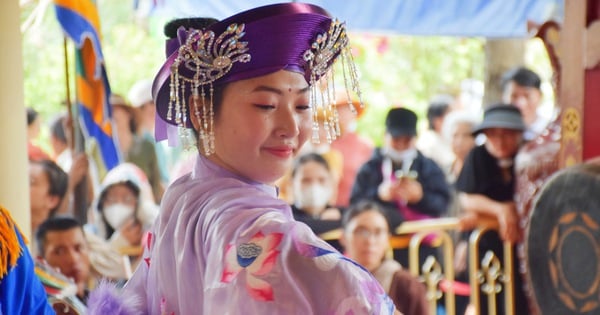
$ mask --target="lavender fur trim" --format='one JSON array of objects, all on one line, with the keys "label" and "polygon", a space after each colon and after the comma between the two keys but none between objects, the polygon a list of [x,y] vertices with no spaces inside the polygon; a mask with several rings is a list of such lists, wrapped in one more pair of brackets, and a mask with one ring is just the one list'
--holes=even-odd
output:
[{"label": "lavender fur trim", "polygon": [[143,313],[139,309],[141,305],[139,299],[132,297],[125,297],[115,285],[107,281],[102,281],[95,290],[93,290],[90,294],[87,305],[88,315],[105,315],[109,314],[118,315],[140,315]]}]

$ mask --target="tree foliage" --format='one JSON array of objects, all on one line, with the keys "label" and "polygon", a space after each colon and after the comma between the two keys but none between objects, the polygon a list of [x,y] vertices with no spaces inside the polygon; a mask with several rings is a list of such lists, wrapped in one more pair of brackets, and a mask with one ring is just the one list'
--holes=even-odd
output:
[{"label": "tree foliage", "polygon": [[[368,106],[359,123],[359,131],[378,142],[383,132],[383,118],[390,107],[396,105],[408,106],[422,116],[431,96],[438,93],[457,94],[464,79],[470,78],[481,79],[483,75],[483,39],[473,38],[438,37],[382,36],[363,34],[351,34],[353,53],[359,70],[364,99]],[[161,31],[164,21],[157,18],[137,20],[130,2],[117,0],[102,0],[98,2],[101,22],[101,31],[106,67],[113,93],[126,95],[129,88],[136,80],[153,76],[164,59],[164,36]],[[37,109],[46,118],[65,109],[61,104],[65,98],[65,76],[63,34],[55,16],[54,9],[50,5],[37,25],[25,30],[23,36],[23,50],[25,66],[25,104]],[[22,22],[28,18],[38,3],[32,2],[22,8]],[[71,62],[70,71],[73,82],[73,45],[69,42],[67,52]]]},{"label": "tree foliage", "polygon": [[[483,76],[484,63],[483,48],[484,40],[476,38],[389,36],[375,36],[356,34],[351,37],[355,57],[361,76],[361,86],[367,106],[365,114],[359,122],[359,131],[379,143],[384,131],[383,118],[391,106],[404,106],[413,110],[422,118],[429,101],[435,94],[449,94],[458,97],[462,81],[471,78],[481,80]],[[426,123],[425,119],[420,119],[421,124]]]}]

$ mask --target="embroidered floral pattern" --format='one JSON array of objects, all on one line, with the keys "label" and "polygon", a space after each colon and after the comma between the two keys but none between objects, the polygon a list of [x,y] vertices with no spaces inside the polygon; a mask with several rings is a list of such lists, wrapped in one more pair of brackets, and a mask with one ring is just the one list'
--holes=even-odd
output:
[{"label": "embroidered floral pattern", "polygon": [[221,281],[225,283],[231,283],[241,271],[245,271],[246,288],[251,297],[260,301],[271,301],[274,299],[273,294],[273,289],[269,283],[259,278],[270,272],[275,264],[280,252],[277,248],[283,237],[283,233],[273,233],[265,236],[262,232],[257,232],[248,242],[237,245],[231,244],[227,245],[225,252],[225,264],[222,276]]}]

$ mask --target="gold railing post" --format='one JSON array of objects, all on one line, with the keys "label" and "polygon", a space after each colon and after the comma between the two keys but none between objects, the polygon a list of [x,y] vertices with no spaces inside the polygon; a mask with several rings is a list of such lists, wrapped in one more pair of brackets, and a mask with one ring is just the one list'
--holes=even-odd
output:
[{"label": "gold railing post", "polygon": [[[515,293],[514,288],[513,266],[513,254],[513,245],[509,242],[505,241],[503,244],[504,254],[504,263],[503,270],[504,268],[503,279],[505,295],[505,303],[507,315],[511,315],[515,313],[514,296]],[[519,272],[518,267],[515,271]]]},{"label": "gold railing post", "polygon": [[501,282],[502,271],[500,262],[497,256],[491,251],[487,251],[481,262],[481,270],[478,274],[478,279],[481,284],[481,290],[487,295],[488,305],[488,314],[496,314],[496,297],[502,290],[502,286],[497,282]]},{"label": "gold railing post", "polygon": [[[411,238],[409,245],[409,267],[412,274],[416,276],[420,276],[419,267],[422,268],[423,279],[427,287],[428,296],[431,306],[430,310],[431,314],[436,314],[437,302],[441,297],[441,291],[437,288],[442,278],[445,278],[449,284],[454,284],[454,275],[453,256],[454,249],[452,239],[446,230],[441,229],[436,232],[421,232],[414,234]],[[426,236],[433,233],[437,235],[435,236],[440,239],[443,250],[443,262],[444,266],[443,270],[435,257],[429,256],[423,266],[419,266],[419,247]],[[454,287],[450,285],[450,290],[444,294],[445,300],[446,314],[451,315],[455,315],[455,307],[456,303],[454,291]]]},{"label": "gold railing post", "polygon": [[[411,238],[409,245],[409,269],[413,275],[422,277],[428,287],[428,297],[431,303],[436,303],[439,298],[429,287],[435,283],[436,287],[442,278],[448,280],[449,288],[445,294],[446,311],[448,315],[455,315],[454,272],[453,260],[454,254],[454,246],[448,231],[457,230],[461,228],[460,220],[456,218],[442,218],[417,221],[405,222],[396,229],[396,234],[414,234]],[[488,294],[490,314],[496,314],[496,295],[503,289],[505,296],[504,301],[507,315],[514,315],[514,286],[513,245],[507,242],[503,243],[504,259],[502,265],[495,254],[486,255],[482,261],[478,261],[479,253],[477,245],[485,232],[497,229],[497,222],[482,220],[471,234],[469,240],[469,267],[470,289],[470,302],[475,309],[479,310],[481,305],[480,296],[480,289]],[[425,236],[433,233],[440,239],[444,257],[443,268],[440,272],[439,263],[435,259],[426,261],[423,267],[423,277],[419,271],[419,248]],[[487,266],[484,272],[480,271],[480,266]],[[436,313],[434,306],[432,314]]]},{"label": "gold railing post", "polygon": [[438,287],[438,285],[442,278],[442,269],[436,258],[432,256],[428,256],[422,267],[422,276],[420,277],[425,284],[427,289],[426,297],[429,302],[429,312],[431,315],[435,315],[437,310],[437,302],[442,297],[442,293]]},{"label": "gold railing post", "polygon": [[[479,291],[480,287],[480,283],[483,284],[482,289],[488,296],[488,304],[489,314],[496,314],[496,296],[500,291],[504,290],[504,299],[506,315],[514,315],[514,298],[513,259],[513,248],[510,242],[503,242],[504,261],[502,266],[496,256],[490,251],[488,251],[481,262],[482,269],[485,268],[484,272],[478,271],[480,262],[478,262],[479,252],[477,246],[484,233],[492,229],[489,227],[480,227],[471,233],[469,240],[469,269],[471,292],[471,303],[476,310],[479,310],[481,304]],[[503,284],[501,288],[495,281],[498,280]]]},{"label": "gold railing post", "polygon": [[470,302],[474,309],[479,312],[480,307],[479,284],[478,268],[479,264],[478,259],[479,253],[477,245],[485,229],[477,229],[472,232],[469,239],[469,277],[471,293],[470,296]]}]

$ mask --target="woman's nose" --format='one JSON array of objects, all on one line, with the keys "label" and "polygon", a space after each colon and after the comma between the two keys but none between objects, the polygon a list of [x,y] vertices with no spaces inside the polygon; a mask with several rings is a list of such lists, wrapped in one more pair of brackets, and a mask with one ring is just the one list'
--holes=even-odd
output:
[{"label": "woman's nose", "polygon": [[276,124],[277,128],[276,132],[279,137],[291,138],[297,136],[299,133],[299,116],[293,108],[285,107],[281,107],[279,113],[276,118],[277,120]]}]

